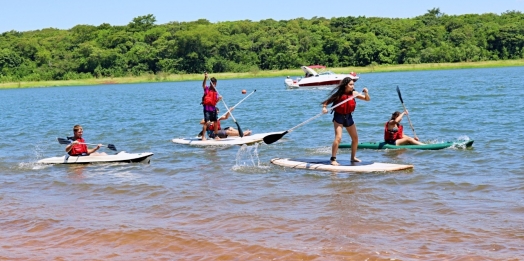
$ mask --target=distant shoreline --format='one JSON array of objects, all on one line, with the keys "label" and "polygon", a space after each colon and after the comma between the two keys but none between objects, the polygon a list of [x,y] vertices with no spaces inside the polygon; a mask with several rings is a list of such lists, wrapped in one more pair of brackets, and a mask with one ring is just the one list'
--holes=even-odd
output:
[{"label": "distant shoreline", "polygon": [[[201,74],[168,74],[146,75],[131,77],[98,78],[77,80],[25,82],[18,82],[0,83],[0,89],[30,88],[68,86],[87,86],[96,85],[119,84],[144,83],[165,82],[195,81],[203,79],[203,73]],[[524,58],[517,60],[488,61],[476,62],[444,63],[413,64],[397,65],[383,65],[360,67],[328,68],[326,69],[338,73],[348,73],[352,71],[359,73],[388,72],[416,71],[433,70],[460,69],[505,67],[524,66]],[[288,76],[292,77],[303,76],[302,70],[298,68],[291,70],[265,71],[254,71],[243,73],[213,73],[209,75],[220,80],[227,79],[252,78],[286,77]]]}]

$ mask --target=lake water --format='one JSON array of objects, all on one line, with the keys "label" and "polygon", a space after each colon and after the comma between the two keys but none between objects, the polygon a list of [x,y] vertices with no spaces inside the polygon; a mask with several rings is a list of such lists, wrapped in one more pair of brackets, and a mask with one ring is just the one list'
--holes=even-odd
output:
[{"label": "lake water", "polygon": [[[401,150],[397,151],[358,150],[360,160],[414,165],[414,170],[362,174],[290,169],[272,165],[269,160],[276,157],[329,158],[333,135],[331,115],[325,115],[287,134],[278,142],[270,145],[200,148],[174,144],[170,139],[195,136],[200,130],[202,81],[0,90],[0,203],[0,260],[393,260],[520,260],[524,255],[524,142],[523,127],[524,67],[505,68],[362,74],[356,85],[357,90],[368,87],[371,98],[370,102],[359,101],[354,117],[361,142],[382,140],[384,123],[395,110],[403,110],[395,89],[399,85],[416,132],[422,141],[430,142],[475,139],[472,149],[452,148],[434,151]],[[240,90],[257,91],[235,110],[233,115],[244,130],[250,129],[255,133],[285,131],[318,114],[329,89],[287,90],[281,77],[260,79],[219,80],[217,87],[230,107],[243,98]],[[57,144],[56,137],[72,136],[72,126],[83,124],[85,140],[90,143],[115,144],[118,150],[155,153],[150,164],[126,164],[60,165],[43,166],[35,163],[39,159],[63,155],[64,145]],[[350,150],[339,150],[338,159],[350,159]],[[405,119],[405,133],[414,136]],[[234,126],[232,120],[222,122],[222,126]],[[343,142],[350,142],[349,134],[344,133]]]}]

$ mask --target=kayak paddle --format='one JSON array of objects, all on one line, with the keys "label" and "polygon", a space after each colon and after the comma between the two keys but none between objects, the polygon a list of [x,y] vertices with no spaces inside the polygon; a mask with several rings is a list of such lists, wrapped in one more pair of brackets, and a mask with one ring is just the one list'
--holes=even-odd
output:
[{"label": "kayak paddle", "polygon": [[[293,131],[295,129],[319,117],[325,113],[321,112],[313,117],[288,130],[282,133],[272,134],[269,135],[264,137],[263,140],[266,144],[271,144],[277,141],[283,137],[286,134]],[[355,96],[352,96],[335,105],[328,109],[331,110],[341,105],[350,100],[355,98]]]},{"label": "kayak paddle", "polygon": [[[221,99],[227,111],[228,112],[229,112],[232,118],[238,129],[239,135],[242,138],[244,135],[242,130],[241,130],[240,126],[234,117],[224,100],[222,96],[222,99]],[[218,95],[220,96],[220,95],[216,87],[213,82],[210,81],[211,85],[214,87],[217,92]]]},{"label": "kayak paddle", "polygon": [[[71,144],[74,141],[67,139],[61,138],[57,138],[57,139],[60,144],[67,145]],[[111,150],[117,151],[116,146],[112,144],[108,144],[106,145],[102,145],[102,147],[106,147]],[[99,144],[82,143],[78,143],[80,144],[93,145],[97,146]]]},{"label": "kayak paddle", "polygon": [[[405,105],[404,105],[401,93],[399,88],[398,85],[396,89],[400,100],[403,106],[405,112],[406,110],[407,112]],[[413,126],[409,117],[409,114],[406,114],[406,115],[408,119],[408,121],[416,139],[418,139],[418,138],[415,131]]]}]

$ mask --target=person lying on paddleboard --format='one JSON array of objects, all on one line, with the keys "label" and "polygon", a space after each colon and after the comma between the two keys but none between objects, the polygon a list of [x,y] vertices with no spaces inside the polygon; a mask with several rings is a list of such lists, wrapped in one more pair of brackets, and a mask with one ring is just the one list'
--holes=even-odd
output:
[{"label": "person lying on paddleboard", "polygon": [[404,115],[408,114],[407,110],[401,113],[399,111],[395,111],[392,115],[389,121],[386,122],[384,128],[384,139],[387,144],[396,145],[423,145],[425,143],[419,142],[418,138],[413,138],[408,136],[403,133],[403,127],[400,123]]},{"label": "person lying on paddleboard", "polygon": [[367,88],[363,88],[362,94],[354,90],[354,83],[360,78],[353,72],[351,72],[349,77],[344,78],[339,85],[330,92],[329,98],[322,102],[323,107],[322,112],[327,113],[327,105],[331,104],[335,105],[351,97],[354,97],[334,109],[334,113],[333,120],[335,136],[332,146],[332,154],[330,161],[332,165],[340,165],[336,160],[336,157],[339,145],[342,139],[342,127],[345,127],[352,140],[351,151],[351,162],[361,162],[356,156],[356,153],[358,145],[358,135],[356,125],[353,120],[352,115],[355,109],[356,105],[355,99],[358,99],[366,101],[370,101],[370,97]]},{"label": "person lying on paddleboard", "polygon": [[82,137],[83,133],[83,129],[81,125],[75,125],[73,128],[74,135],[73,137],[69,137],[67,138],[74,141],[70,144],[66,146],[65,151],[71,156],[89,156],[89,155],[93,156],[108,155],[104,152],[100,153],[95,152],[103,145],[99,144],[96,147],[92,149],[88,149],[88,148],[85,141]]},{"label": "person lying on paddleboard", "polygon": [[[207,71],[205,75],[202,85],[204,92],[204,94],[202,98],[202,102],[205,122],[217,122],[217,117],[216,104],[220,101],[222,97],[218,95],[218,93],[215,88],[217,81],[215,77],[210,78],[210,86],[206,86],[206,81],[208,77]],[[203,129],[202,133],[207,133],[207,124],[203,124]],[[218,130],[218,125],[215,125],[214,133],[217,134]],[[203,135],[201,140],[205,141],[206,139],[205,135]]]},{"label": "person lying on paddleboard", "polygon": [[[215,127],[213,122],[207,122],[207,133],[210,138],[219,139],[223,138],[227,138],[229,136],[239,136],[239,131],[232,127],[227,127],[221,130],[220,121],[225,120],[229,118],[230,113],[229,112],[222,116],[217,120],[218,130],[216,136],[214,132]],[[251,132],[250,130],[246,130],[245,132],[244,130],[244,136],[248,136],[252,133]],[[205,119],[202,119],[200,123],[200,124],[204,124],[206,123]],[[200,132],[198,136],[201,137],[203,132]],[[216,108],[217,114],[219,113],[219,108]],[[233,108],[232,107],[231,111],[235,109]]]}]

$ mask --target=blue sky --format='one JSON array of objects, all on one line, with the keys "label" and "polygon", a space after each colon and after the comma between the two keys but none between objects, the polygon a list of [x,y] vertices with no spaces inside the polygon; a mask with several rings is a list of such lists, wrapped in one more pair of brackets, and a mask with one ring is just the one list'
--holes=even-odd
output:
[{"label": "blue sky", "polygon": [[325,18],[354,16],[404,18],[419,16],[436,7],[442,12],[449,15],[493,13],[499,14],[509,10],[524,11],[524,0],[438,0],[370,0],[364,1],[342,0],[267,0],[263,1],[241,0],[198,0],[92,0],[83,1],[71,0],[0,0],[0,33],[12,30],[19,31],[27,31],[48,28],[69,29],[79,24],[98,25],[105,23],[113,25],[126,25],[134,18],[142,15],[153,14],[157,20],[157,24],[162,24],[174,21],[193,21],[204,18],[212,22],[247,20],[258,21],[265,19],[286,20],[302,17],[308,19],[316,16]]}]

